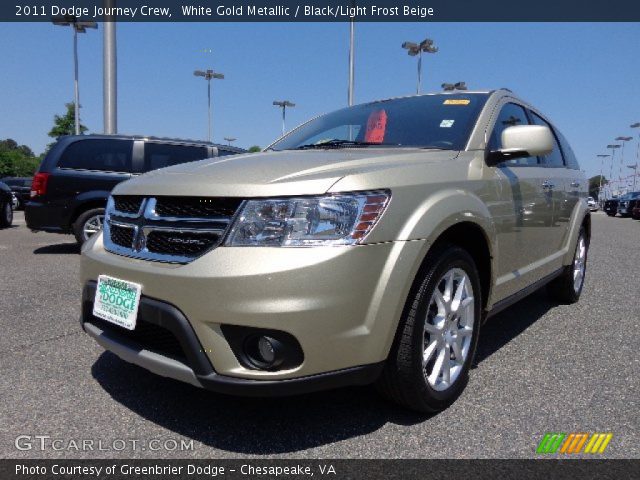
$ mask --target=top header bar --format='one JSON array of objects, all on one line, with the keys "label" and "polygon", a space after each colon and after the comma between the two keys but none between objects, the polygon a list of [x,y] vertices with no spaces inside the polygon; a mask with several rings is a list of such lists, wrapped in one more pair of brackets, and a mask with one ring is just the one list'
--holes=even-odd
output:
[{"label": "top header bar", "polygon": [[234,0],[213,2],[208,0],[115,0],[115,11],[107,8],[102,0],[51,1],[33,0],[16,0],[12,2],[0,2],[0,21],[7,22],[51,21],[52,17],[71,15],[82,20],[105,21],[105,16],[115,15],[115,21],[153,22],[330,22],[354,20],[360,22],[598,22],[640,22],[640,0],[610,0],[606,1],[584,0],[534,0],[530,1],[496,0],[485,1],[471,0],[377,0],[342,1],[326,0]]}]

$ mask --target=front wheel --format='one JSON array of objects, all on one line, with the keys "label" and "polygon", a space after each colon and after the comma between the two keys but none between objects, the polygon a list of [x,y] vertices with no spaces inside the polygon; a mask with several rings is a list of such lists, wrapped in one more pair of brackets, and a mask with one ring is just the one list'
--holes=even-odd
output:
[{"label": "front wheel", "polygon": [[102,228],[105,212],[104,208],[95,208],[82,213],[76,220],[73,225],[73,231],[76,239],[79,245],[83,245],[90,237],[99,232]]},{"label": "front wheel", "polygon": [[547,291],[552,298],[560,302],[570,304],[578,301],[582,291],[586,274],[587,260],[589,244],[584,227],[581,227],[578,236],[572,264],[565,266],[562,274],[547,285]]},{"label": "front wheel", "polygon": [[434,413],[445,409],[455,401],[466,385],[470,366],[475,353],[478,340],[481,314],[481,294],[479,277],[474,261],[466,251],[456,246],[445,246],[429,254],[408,300],[406,311],[401,322],[383,373],[376,385],[383,395],[408,408],[423,413]]},{"label": "front wheel", "polygon": [[11,226],[13,221],[13,211],[11,203],[8,200],[0,209],[0,228],[6,228]]}]

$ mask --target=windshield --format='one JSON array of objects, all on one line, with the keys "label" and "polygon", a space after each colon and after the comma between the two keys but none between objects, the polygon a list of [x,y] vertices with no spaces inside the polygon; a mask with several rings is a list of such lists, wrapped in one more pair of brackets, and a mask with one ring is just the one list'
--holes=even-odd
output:
[{"label": "windshield", "polygon": [[427,95],[379,101],[342,109],[316,118],[296,129],[274,144],[270,148],[274,150],[306,149],[315,148],[360,148],[381,146],[388,147],[410,147],[458,150],[464,149],[473,126],[489,95],[482,93],[449,94]]}]

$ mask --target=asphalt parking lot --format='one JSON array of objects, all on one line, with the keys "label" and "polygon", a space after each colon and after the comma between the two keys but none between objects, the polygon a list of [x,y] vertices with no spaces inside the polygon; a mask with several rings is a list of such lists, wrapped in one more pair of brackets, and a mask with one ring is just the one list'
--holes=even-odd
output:
[{"label": "asphalt parking lot", "polygon": [[[80,293],[78,281],[79,253],[71,236],[29,232],[19,211],[13,228],[0,231],[0,426],[0,458],[92,458],[143,457],[236,458],[240,456],[310,458],[502,458],[536,457],[535,449],[545,432],[613,432],[613,437],[604,457],[640,458],[640,361],[637,334],[640,329],[640,222],[593,214],[593,233],[586,284],[580,303],[570,306],[552,304],[542,290],[490,320],[482,332],[476,369],[463,396],[448,410],[431,418],[406,412],[384,401],[370,387],[352,388],[282,399],[251,399],[222,396],[154,375],[105,352],[81,330],[78,322]],[[62,440],[59,451],[33,442],[33,448],[21,451],[15,445],[18,435],[42,435]],[[75,450],[70,440],[100,440],[101,450]],[[151,451],[145,442],[153,439],[168,448]],[[190,450],[173,449],[174,443],[191,442]]]}]

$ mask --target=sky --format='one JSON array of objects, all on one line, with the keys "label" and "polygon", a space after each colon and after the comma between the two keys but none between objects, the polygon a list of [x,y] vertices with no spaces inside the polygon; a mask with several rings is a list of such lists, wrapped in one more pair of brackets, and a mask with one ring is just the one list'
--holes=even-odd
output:
[{"label": "sky", "polygon": [[[355,103],[415,93],[417,61],[401,49],[402,42],[432,38],[440,51],[423,59],[423,92],[439,91],[441,83],[463,81],[472,89],[508,88],[545,113],[568,138],[584,170],[591,176],[600,173],[600,159],[596,159],[617,136],[635,135],[626,147],[625,163],[633,163],[640,129],[631,130],[628,125],[640,121],[640,23],[360,23],[356,24]],[[206,81],[193,75],[193,70],[211,68],[224,74],[226,79],[213,81],[213,140],[220,143],[224,137],[236,137],[236,146],[267,145],[281,134],[281,113],[271,102],[286,99],[297,104],[287,111],[287,130],[319,114],[346,106],[348,75],[348,23],[119,23],[117,27],[118,83],[118,132],[123,133],[202,139],[207,135]],[[47,135],[55,115],[64,113],[64,104],[73,100],[72,30],[47,23],[0,23],[0,56],[4,65],[0,78],[0,139],[11,138],[40,154],[51,140]],[[102,133],[102,24],[79,37],[81,119],[91,132]]]}]

